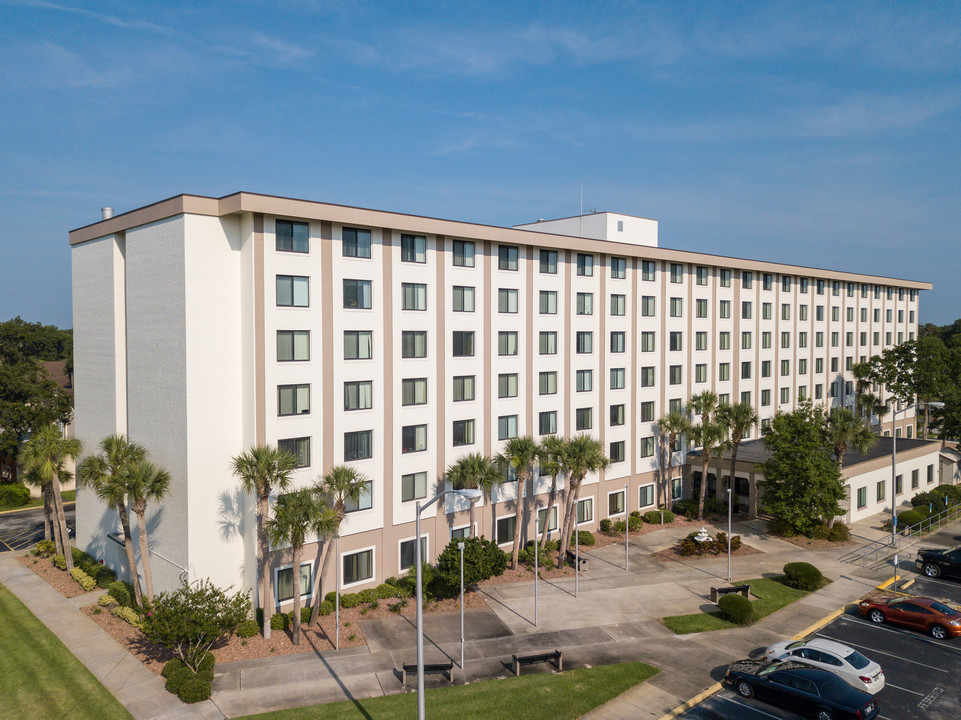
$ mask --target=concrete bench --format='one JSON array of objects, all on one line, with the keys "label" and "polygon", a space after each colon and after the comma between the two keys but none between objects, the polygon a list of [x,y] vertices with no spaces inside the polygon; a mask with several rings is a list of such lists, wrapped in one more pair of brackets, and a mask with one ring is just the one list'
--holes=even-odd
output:
[{"label": "concrete bench", "polygon": [[579,559],[580,565],[585,565],[588,561],[586,558],[577,554],[573,550],[567,549],[566,554],[567,560],[572,563],[574,563]]},{"label": "concrete bench", "polygon": [[[432,674],[446,674],[452,684],[454,682],[453,673],[453,661],[444,663],[424,663],[423,670],[425,675]],[[418,668],[416,663],[412,664],[404,664],[402,667],[402,684],[406,687],[407,678],[408,672],[416,677]]]},{"label": "concrete bench", "polygon": [[750,585],[736,585],[738,586],[719,587],[711,587],[710,592],[711,602],[716,604],[721,596],[731,593],[738,593],[747,599],[749,596]]},{"label": "concrete bench", "polygon": [[555,651],[536,654],[526,655],[512,655],[512,665],[515,676],[520,676],[520,666],[543,662],[555,661],[558,671],[563,671],[562,655],[562,651],[558,650],[553,650]]}]

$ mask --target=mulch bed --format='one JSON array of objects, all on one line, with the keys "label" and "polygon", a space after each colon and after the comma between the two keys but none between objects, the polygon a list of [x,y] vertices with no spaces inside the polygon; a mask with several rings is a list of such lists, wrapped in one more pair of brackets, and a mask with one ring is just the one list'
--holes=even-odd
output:
[{"label": "mulch bed", "polygon": [[857,544],[854,540],[841,541],[837,542],[823,539],[813,539],[801,536],[788,537],[776,535],[777,539],[785,541],[807,550],[817,550],[828,549],[847,546]]},{"label": "mulch bed", "polygon": [[[661,524],[652,524],[644,523],[639,530],[630,530],[630,537],[633,538],[667,528],[688,527],[699,528],[705,523],[700,521],[689,521],[679,514],[673,522]],[[624,539],[624,533],[612,533],[608,534],[599,531],[594,533],[593,532],[596,542],[594,546],[585,549],[589,551],[617,543],[623,543]],[[583,552],[586,546],[581,546]]]},{"label": "mulch bed", "polygon": [[66,571],[62,571],[54,566],[50,558],[40,558],[29,554],[19,556],[18,560],[21,564],[30,569],[42,578],[52,587],[66,597],[71,598],[86,594],[85,590]]},{"label": "mulch bed", "polygon": [[[652,556],[661,561],[666,562],[672,562],[677,561],[686,562],[724,558],[728,557],[726,551],[716,554],[708,552],[703,555],[682,555],[680,552],[680,543],[670,548],[653,553]],[[736,551],[731,552],[731,557],[737,557],[753,555],[762,553],[762,551],[743,543]]]}]

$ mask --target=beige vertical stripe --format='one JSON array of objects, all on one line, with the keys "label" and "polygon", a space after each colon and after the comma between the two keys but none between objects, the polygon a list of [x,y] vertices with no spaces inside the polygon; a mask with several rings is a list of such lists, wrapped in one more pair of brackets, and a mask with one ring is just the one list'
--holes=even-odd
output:
[{"label": "beige vertical stripe", "polygon": [[266,346],[265,329],[265,303],[264,250],[264,215],[256,212],[253,216],[254,261],[254,338],[255,346],[254,350],[255,380],[255,441],[257,445],[266,445],[266,399],[265,378]]},{"label": "beige vertical stripe", "polygon": [[[334,365],[334,346],[340,347],[342,343],[337,343],[332,336],[333,330],[334,300],[332,255],[333,257],[332,226],[331,221],[321,221],[321,273],[322,279],[321,302],[322,371],[328,379],[332,377]],[[334,405],[334,390],[333,383],[329,381],[323,384],[322,394],[323,410],[322,468],[325,473],[334,465],[334,419],[337,414]]]}]

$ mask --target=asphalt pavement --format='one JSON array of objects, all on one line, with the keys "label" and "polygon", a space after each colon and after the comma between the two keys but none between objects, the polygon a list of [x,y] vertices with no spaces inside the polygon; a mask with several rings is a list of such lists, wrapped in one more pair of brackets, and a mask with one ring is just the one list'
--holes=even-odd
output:
[{"label": "asphalt pavement", "polygon": [[[27,549],[43,538],[43,507],[9,511],[0,514],[0,552],[7,552]],[[75,509],[73,503],[69,503],[65,508],[65,513],[69,534],[73,537],[75,526]]]}]

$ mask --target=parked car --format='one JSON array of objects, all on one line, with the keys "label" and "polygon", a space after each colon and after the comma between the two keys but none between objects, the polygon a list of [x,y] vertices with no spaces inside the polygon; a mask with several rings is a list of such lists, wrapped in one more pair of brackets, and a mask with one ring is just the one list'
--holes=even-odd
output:
[{"label": "parked car", "polygon": [[792,660],[788,661],[770,661],[765,658],[759,660],[749,659],[738,661],[729,666],[723,681],[726,686],[731,687],[743,698],[758,698],[820,720],[869,720],[877,716],[880,710],[878,701],[874,696],[851,686],[834,673]]},{"label": "parked car", "polygon": [[961,546],[949,549],[933,548],[922,548],[917,551],[915,562],[927,577],[936,578],[942,575],[956,577],[961,577]]},{"label": "parked car", "polygon": [[961,611],[938,601],[928,598],[916,596],[909,596],[890,599],[884,598],[863,600],[858,604],[859,611],[873,622],[878,624],[887,622],[928,632],[936,639],[961,636]]},{"label": "parked car", "polygon": [[769,660],[791,660],[823,669],[835,673],[854,688],[875,694],[884,687],[885,679],[880,665],[852,648],[832,640],[823,638],[814,638],[809,640],[777,642],[767,649],[766,656]]}]

